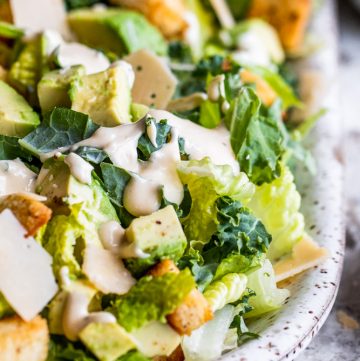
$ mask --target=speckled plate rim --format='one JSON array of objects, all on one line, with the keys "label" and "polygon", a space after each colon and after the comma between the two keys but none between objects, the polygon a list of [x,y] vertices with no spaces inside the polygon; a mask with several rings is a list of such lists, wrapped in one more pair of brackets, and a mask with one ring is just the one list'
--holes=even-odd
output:
[{"label": "speckled plate rim", "polygon": [[300,72],[316,79],[310,97],[314,109],[324,107],[328,110],[326,115],[321,119],[308,139],[308,143],[317,163],[317,174],[315,178],[308,175],[304,169],[299,169],[297,181],[302,198],[302,209],[307,222],[307,232],[321,245],[329,250],[330,256],[324,263],[288,281],[286,286],[291,292],[291,296],[279,313],[268,315],[255,323],[254,328],[260,331],[261,338],[246,343],[237,349],[222,356],[220,361],[269,361],[292,360],[308,345],[324,323],[334,303],[341,276],[345,243],[345,219],[343,189],[343,167],[340,154],[340,146],[341,126],[338,103],[339,99],[337,65],[337,31],[334,1],[327,0],[314,19],[311,32],[313,37],[319,40],[321,47],[316,53],[299,64]]}]

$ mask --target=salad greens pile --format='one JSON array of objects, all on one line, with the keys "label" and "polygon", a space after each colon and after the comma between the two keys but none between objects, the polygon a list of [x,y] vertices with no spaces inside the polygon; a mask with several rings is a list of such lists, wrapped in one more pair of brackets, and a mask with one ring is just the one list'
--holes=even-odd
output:
[{"label": "salad greens pile", "polygon": [[[210,360],[258,335],[250,332],[253,319],[280,308],[289,296],[289,291],[277,287],[273,265],[280,259],[289,255],[305,234],[304,218],[300,211],[301,197],[296,187],[292,170],[301,161],[314,172],[314,161],[300,142],[315,121],[315,117],[300,125],[291,121],[294,109],[304,107],[298,97],[296,76],[285,62],[285,53],[275,29],[261,19],[244,19],[251,1],[226,1],[236,22],[231,28],[221,26],[221,18],[208,1],[189,0],[183,1],[189,21],[188,33],[180,29],[177,37],[170,37],[166,20],[160,27],[154,15],[135,5],[129,10],[127,1],[106,2],[93,0],[66,0],[68,24],[78,42],[65,41],[59,33],[49,30],[24,37],[24,28],[0,21],[0,195],[5,203],[9,194],[36,193],[33,202],[43,202],[52,212],[51,218],[37,230],[34,239],[52,257],[52,271],[59,289],[51,301],[45,300],[41,316],[46,319],[51,337],[47,361],[146,361],[155,356],[170,356],[180,345],[187,361]],[[0,319],[19,312],[0,286]],[[167,111],[154,109],[161,102]]]}]

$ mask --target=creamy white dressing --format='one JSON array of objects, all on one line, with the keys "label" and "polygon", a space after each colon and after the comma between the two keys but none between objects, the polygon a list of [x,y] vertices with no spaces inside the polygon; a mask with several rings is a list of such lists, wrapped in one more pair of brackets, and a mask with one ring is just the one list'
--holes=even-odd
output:
[{"label": "creamy white dressing", "polygon": [[173,112],[178,112],[191,110],[198,107],[205,101],[208,99],[208,95],[206,93],[200,92],[196,92],[192,94],[191,95],[175,99],[171,101],[168,105],[167,110]]},{"label": "creamy white dressing", "polygon": [[225,78],[225,74],[221,74],[214,77],[209,84],[207,89],[207,93],[209,100],[213,102],[217,102],[220,98],[225,98],[225,83],[224,85]]},{"label": "creamy white dressing", "polygon": [[156,138],[157,136],[157,130],[155,122],[151,120],[149,125],[148,125],[146,129],[147,135],[149,139],[153,145],[153,146],[157,148],[158,147]]},{"label": "creamy white dressing", "polygon": [[121,258],[146,258],[150,255],[144,252],[134,243],[129,243],[126,241],[125,232],[124,228],[116,221],[110,221],[101,225],[98,231],[100,239],[105,249],[110,251],[117,255]]},{"label": "creamy white dressing", "polygon": [[94,322],[99,323],[115,323],[116,320],[115,316],[108,312],[103,311],[101,312],[94,312],[90,313],[88,309],[90,301],[88,294],[79,290],[75,289],[68,293],[65,303],[63,314],[62,323],[63,328],[65,336],[70,340],[73,341],[77,340],[80,332],[89,324]]},{"label": "creamy white dressing", "polygon": [[59,45],[56,51],[57,59],[61,67],[64,68],[69,67],[75,65],[84,65],[87,74],[92,74],[104,71],[111,65],[107,57],[102,53],[98,51],[79,43],[74,42],[72,43],[63,43]]},{"label": "creamy white dressing", "polygon": [[111,128],[101,127],[89,138],[77,144],[75,147],[88,146],[99,148],[104,150],[108,154],[111,161],[117,166],[132,172],[138,172],[139,166],[137,151],[137,147],[138,141],[144,131],[144,121],[140,121],[132,124],[126,124]]},{"label": "creamy white dressing", "polygon": [[160,208],[161,203],[160,196],[160,185],[150,179],[146,179],[138,175],[134,174],[132,178],[129,182],[124,191],[123,198],[123,202],[126,209],[133,215],[137,217],[144,216],[152,213],[156,211]]},{"label": "creamy white dressing", "polygon": [[0,160],[0,196],[7,195],[15,193],[24,192],[29,192],[34,193],[35,189],[35,184],[37,175],[25,166],[25,165],[19,158],[14,160]]},{"label": "creamy white dressing", "polygon": [[82,266],[82,270],[83,272],[94,286],[100,291],[105,294],[109,294],[109,293],[121,295],[127,293],[136,281],[125,267],[120,257],[111,251],[89,243],[86,247],[84,254],[84,260]]},{"label": "creamy white dressing", "polygon": [[148,162],[143,162],[139,170],[139,175],[132,178],[125,190],[123,199],[125,208],[132,214],[136,216],[143,216],[154,212],[159,209],[161,204],[160,199],[160,188],[163,186],[164,195],[167,200],[176,204],[180,204],[183,198],[183,186],[177,173],[177,165],[180,160],[177,131],[173,128],[170,142],[163,145],[161,149],[152,153]]},{"label": "creamy white dressing", "polygon": [[235,173],[239,173],[239,166],[232,149],[230,142],[230,136],[229,132],[223,124],[214,129],[208,129],[198,125],[188,120],[180,118],[166,111],[158,110],[150,110],[150,114],[158,121],[162,119],[167,119],[169,124],[173,127],[176,128],[179,136],[185,139],[185,149],[188,154],[190,154],[190,159],[200,160],[208,156],[215,165],[230,165]]},{"label": "creamy white dressing", "polygon": [[84,183],[90,185],[92,181],[92,178],[91,173],[93,169],[93,167],[91,164],[87,162],[81,157],[75,153],[71,153],[65,157],[64,162],[64,163],[68,165],[69,168],[71,173],[79,182]]}]

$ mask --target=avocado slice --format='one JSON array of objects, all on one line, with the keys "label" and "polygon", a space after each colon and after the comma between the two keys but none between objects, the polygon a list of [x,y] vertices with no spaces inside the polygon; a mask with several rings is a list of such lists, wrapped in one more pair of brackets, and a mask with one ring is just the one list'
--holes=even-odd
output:
[{"label": "avocado slice", "polygon": [[120,56],[145,48],[151,50],[160,55],[166,55],[167,51],[167,47],[166,42],[157,28],[150,24],[143,15],[133,11],[116,9],[109,9],[97,11],[86,9],[81,9],[70,12],[68,16],[68,21],[71,28],[75,33],[80,42],[95,48],[101,49],[106,52],[111,52]]},{"label": "avocado slice", "polygon": [[131,90],[126,69],[121,64],[110,67],[106,71],[85,76],[78,82],[71,87],[70,94],[72,101],[72,109],[76,111],[88,114],[95,123],[104,126],[110,127],[125,123],[131,122],[130,106],[131,104]]},{"label": "avocado slice", "polygon": [[75,82],[80,81],[81,77],[85,75],[85,69],[82,65],[78,65],[62,70],[55,70],[45,74],[41,79],[38,85],[38,93],[39,101],[42,112],[46,112],[52,109],[56,106],[71,107],[71,101],[70,97],[69,92],[71,85]]},{"label": "avocado slice", "polygon": [[80,332],[79,337],[80,339],[91,352],[101,361],[113,361],[135,348],[135,344],[133,343],[132,339],[124,329],[119,325],[115,323],[91,323]]},{"label": "avocado slice", "polygon": [[30,106],[23,97],[19,94],[11,87],[4,82],[0,80],[0,135],[22,137],[26,135],[37,127],[40,122],[39,117],[35,111]]},{"label": "avocado slice", "polygon": [[178,260],[183,254],[187,245],[187,241],[181,225],[173,206],[170,205],[147,216],[140,217],[134,220],[126,230],[126,237],[131,246],[149,255],[147,258],[129,258],[125,260],[127,268],[136,276],[142,274],[153,265],[163,259],[169,259]]},{"label": "avocado slice", "polygon": [[38,105],[38,101],[36,91],[38,83],[44,73],[48,70],[47,63],[46,47],[47,41],[44,35],[40,34],[26,44],[17,59],[12,65],[9,72],[9,83],[30,102],[31,105],[36,106]]}]

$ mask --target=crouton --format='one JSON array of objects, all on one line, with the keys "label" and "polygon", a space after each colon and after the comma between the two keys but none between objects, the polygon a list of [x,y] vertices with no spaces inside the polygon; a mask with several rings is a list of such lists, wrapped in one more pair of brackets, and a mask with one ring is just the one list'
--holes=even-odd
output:
[{"label": "crouton", "polygon": [[167,259],[160,262],[150,269],[149,274],[155,277],[158,277],[170,272],[174,273],[178,273],[180,272],[179,270],[173,261],[169,259]]},{"label": "crouton", "polygon": [[256,93],[264,104],[267,106],[271,106],[274,101],[276,100],[277,96],[276,92],[271,88],[267,82],[258,75],[251,72],[251,71],[243,69],[240,73],[240,77],[243,82],[247,84],[254,84]]},{"label": "crouton", "polygon": [[[177,307],[173,313],[167,316],[167,322],[181,335],[190,335],[192,331],[198,328],[213,318],[213,313],[210,306],[200,290],[194,289],[186,296],[182,304]],[[172,260],[163,260],[152,268],[148,274],[158,277],[170,272],[179,273],[179,270]]]},{"label": "crouton", "polygon": [[280,38],[285,49],[289,51],[296,50],[301,46],[311,10],[311,0],[300,0],[296,1],[290,0],[252,0],[247,16],[250,17],[257,17],[262,18],[267,21],[277,29]]},{"label": "crouton", "polygon": [[35,234],[38,230],[50,220],[52,212],[49,208],[42,203],[35,199],[31,196],[26,194],[19,193],[17,194],[13,194],[0,198],[0,212],[7,208],[11,210],[20,222],[28,232],[26,236],[31,236]]},{"label": "crouton", "polygon": [[194,289],[187,295],[182,304],[177,307],[173,313],[167,316],[167,320],[172,327],[181,335],[190,335],[192,331],[198,328],[208,321],[213,318],[213,313],[210,306],[205,298],[201,292],[196,289]]},{"label": "crouton", "polygon": [[163,355],[161,356],[156,356],[151,359],[154,361],[184,361],[185,357],[183,351],[181,347],[181,345],[180,345],[168,356]]},{"label": "crouton", "polygon": [[161,31],[166,38],[181,38],[188,26],[188,24],[185,18],[186,12],[186,8],[183,0],[111,0],[111,4],[124,6],[142,12],[147,18],[147,19]]},{"label": "crouton", "polygon": [[[7,72],[0,64],[0,80],[2,81],[6,81],[7,76]],[[1,60],[0,58],[0,62],[1,64]]]},{"label": "crouton", "polygon": [[47,321],[38,316],[29,322],[26,322],[17,316],[11,317],[0,320],[0,349],[1,361],[46,361],[48,351],[49,335]]}]

